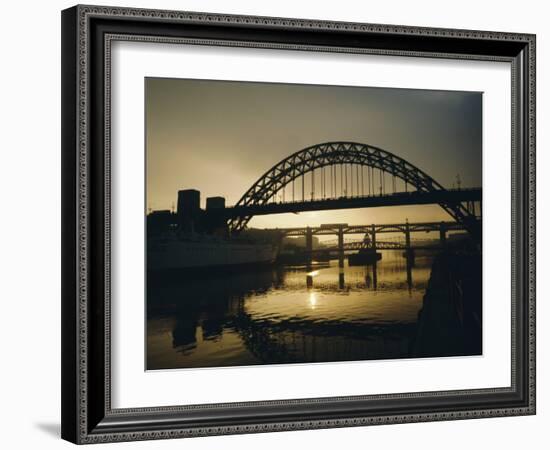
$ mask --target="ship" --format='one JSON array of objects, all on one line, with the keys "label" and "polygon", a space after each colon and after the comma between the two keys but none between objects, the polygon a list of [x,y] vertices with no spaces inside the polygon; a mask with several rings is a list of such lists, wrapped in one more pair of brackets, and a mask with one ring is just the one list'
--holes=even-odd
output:
[{"label": "ship", "polygon": [[163,210],[151,211],[147,216],[147,270],[152,271],[160,271],[177,270],[189,272],[219,269],[226,271],[233,268],[242,268],[247,265],[250,269],[275,263],[279,246],[273,244],[273,239],[254,239],[231,235],[225,218],[220,213],[225,209],[225,199],[221,197],[210,197],[206,199],[206,210],[200,208],[200,191],[193,189],[178,190],[178,204],[177,211]]},{"label": "ship", "polygon": [[264,243],[225,239],[207,236],[179,236],[175,234],[156,237],[148,240],[147,251],[147,269],[153,271],[211,269],[226,269],[247,267],[258,267],[273,264],[277,256],[277,246],[270,243]]},{"label": "ship", "polygon": [[360,249],[357,253],[348,255],[348,262],[349,266],[358,266],[371,265],[375,264],[382,259],[382,254],[376,251],[372,246],[370,235],[366,234],[363,240],[365,247]]},{"label": "ship", "polygon": [[378,252],[371,250],[362,249],[358,252],[354,254],[350,254],[348,257],[348,262],[349,266],[359,266],[372,265],[381,260],[382,258],[382,254]]}]

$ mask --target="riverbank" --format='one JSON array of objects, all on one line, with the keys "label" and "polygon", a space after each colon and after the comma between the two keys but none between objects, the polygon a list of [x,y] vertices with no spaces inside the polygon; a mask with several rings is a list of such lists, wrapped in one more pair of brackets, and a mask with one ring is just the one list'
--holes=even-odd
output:
[{"label": "riverbank", "polygon": [[480,253],[472,250],[458,247],[441,253],[434,259],[431,273],[426,292],[423,298],[423,304],[418,316],[417,333],[411,351],[413,357],[432,357],[478,355],[482,355],[482,258]]}]

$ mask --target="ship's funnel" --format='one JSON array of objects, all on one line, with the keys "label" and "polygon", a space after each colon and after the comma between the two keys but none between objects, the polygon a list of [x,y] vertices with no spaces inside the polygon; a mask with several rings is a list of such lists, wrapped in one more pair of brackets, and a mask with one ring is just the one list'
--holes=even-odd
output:
[{"label": "ship's funnel", "polygon": [[189,232],[193,232],[197,230],[201,216],[200,201],[200,191],[192,189],[187,189],[178,191],[177,215],[178,219],[178,224],[181,231]]}]

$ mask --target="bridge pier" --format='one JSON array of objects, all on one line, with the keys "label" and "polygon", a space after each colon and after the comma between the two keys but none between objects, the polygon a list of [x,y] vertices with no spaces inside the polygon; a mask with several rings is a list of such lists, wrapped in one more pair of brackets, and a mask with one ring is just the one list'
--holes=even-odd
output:
[{"label": "bridge pier", "polygon": [[407,262],[407,267],[412,266],[410,267],[414,266],[415,258],[415,253],[413,248],[411,248],[410,228],[408,220],[407,220],[405,224],[405,251],[403,255],[406,258]]},{"label": "bridge pier", "polygon": [[371,248],[373,265],[374,277],[374,281],[375,287],[376,289],[376,266],[378,259],[382,259],[382,254],[378,254],[377,249],[376,232],[376,228],[374,224],[372,224],[371,227],[371,240],[372,250]]},{"label": "bridge pier", "polygon": [[338,229],[338,266],[341,268],[345,267],[344,266],[344,234],[342,226],[341,225]]},{"label": "bridge pier", "polygon": [[312,259],[313,245],[313,232],[311,228],[307,226],[306,231],[305,237],[306,243],[306,262],[307,266],[311,266]]},{"label": "bridge pier", "polygon": [[442,223],[441,221],[439,229],[440,237],[440,245],[443,250],[446,246],[446,227],[443,221]]},{"label": "bridge pier", "polygon": [[373,289],[376,290],[377,290],[377,262],[375,261],[372,266],[372,275]]},{"label": "bridge pier", "polygon": [[411,246],[411,231],[409,225],[409,221],[405,222],[405,251],[403,252],[403,256],[407,261],[407,281],[409,281],[409,274],[408,272],[411,267],[414,267],[414,260],[416,255],[414,250]]},{"label": "bridge pier", "polygon": [[343,271],[340,271],[339,274],[338,285],[340,290],[343,290],[345,287],[345,276]]}]

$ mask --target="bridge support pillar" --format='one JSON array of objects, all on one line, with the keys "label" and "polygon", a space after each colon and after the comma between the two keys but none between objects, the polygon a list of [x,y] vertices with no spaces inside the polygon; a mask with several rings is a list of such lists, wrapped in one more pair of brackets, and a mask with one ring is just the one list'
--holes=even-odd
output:
[{"label": "bridge support pillar", "polygon": [[410,229],[409,224],[407,219],[405,226],[405,250],[404,255],[407,260],[407,267],[412,266],[414,266],[415,257],[415,253],[413,248],[411,248]]},{"label": "bridge support pillar", "polygon": [[409,252],[410,248],[410,229],[409,224],[407,219],[405,226],[405,243],[406,251]]},{"label": "bridge support pillar", "polygon": [[305,237],[306,251],[306,259],[307,265],[311,265],[313,253],[313,233],[311,228],[307,226],[306,231]]},{"label": "bridge support pillar", "polygon": [[338,264],[340,268],[344,268],[344,235],[343,228],[339,226],[338,231]]},{"label": "bridge support pillar", "polygon": [[443,250],[446,246],[446,228],[444,223],[442,222],[441,221],[439,229],[440,237],[440,245]]},{"label": "bridge support pillar", "polygon": [[377,290],[377,263],[376,260],[372,266],[372,271],[373,279],[372,277],[373,285],[373,289],[376,290]]},{"label": "bridge support pillar", "polygon": [[373,287],[375,291],[377,288],[377,262],[376,257],[377,253],[376,232],[376,228],[374,224],[372,224],[371,227],[371,240],[372,250],[374,257],[374,261],[372,265],[373,277]]}]

